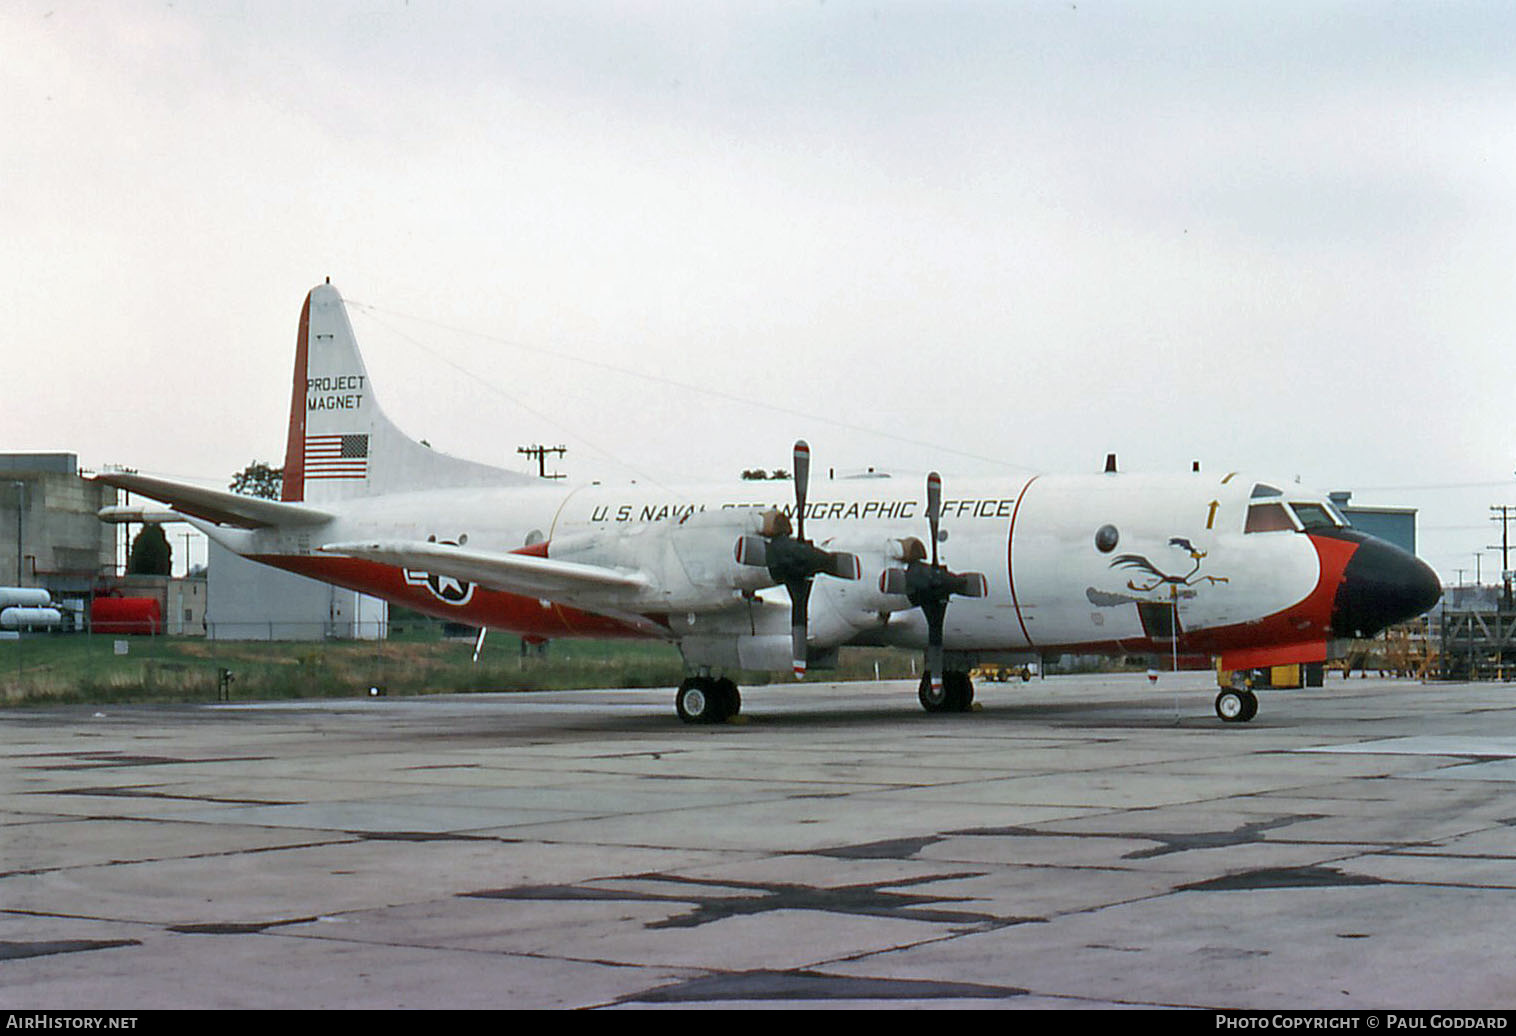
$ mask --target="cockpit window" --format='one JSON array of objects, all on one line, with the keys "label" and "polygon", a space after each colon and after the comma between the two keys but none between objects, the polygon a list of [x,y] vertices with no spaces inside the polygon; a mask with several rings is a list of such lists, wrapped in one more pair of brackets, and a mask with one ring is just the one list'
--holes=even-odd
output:
[{"label": "cockpit window", "polygon": [[1295,502],[1290,505],[1305,531],[1336,528],[1339,524],[1325,507],[1316,503]]},{"label": "cockpit window", "polygon": [[1283,495],[1279,489],[1268,484],[1258,483],[1253,488],[1251,495],[1251,499],[1256,499],[1272,497],[1279,497]]},{"label": "cockpit window", "polygon": [[1256,533],[1278,531],[1297,531],[1283,503],[1254,503],[1248,508],[1245,533]]}]

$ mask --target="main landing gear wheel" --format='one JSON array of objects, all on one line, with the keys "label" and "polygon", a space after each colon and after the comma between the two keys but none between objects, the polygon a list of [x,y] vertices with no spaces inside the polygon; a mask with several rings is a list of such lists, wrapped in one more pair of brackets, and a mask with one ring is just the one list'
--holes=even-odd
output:
[{"label": "main landing gear wheel", "polygon": [[683,681],[676,692],[676,712],[685,723],[720,723],[739,713],[741,705],[740,693],[734,682],[727,678],[691,677]]},{"label": "main landing gear wheel", "polygon": [[736,684],[728,678],[723,677],[715,681],[713,691],[718,697],[723,713],[722,720],[739,715],[741,707],[741,699],[739,690]]},{"label": "main landing gear wheel", "polygon": [[933,689],[930,673],[923,676],[919,685],[918,698],[923,708],[929,713],[962,712],[971,711],[974,689],[969,674],[961,671],[944,672],[940,688]]},{"label": "main landing gear wheel", "polygon": [[1226,722],[1248,722],[1256,716],[1258,709],[1258,702],[1255,694],[1251,690],[1227,688],[1221,691],[1215,701],[1215,710],[1219,718]]}]

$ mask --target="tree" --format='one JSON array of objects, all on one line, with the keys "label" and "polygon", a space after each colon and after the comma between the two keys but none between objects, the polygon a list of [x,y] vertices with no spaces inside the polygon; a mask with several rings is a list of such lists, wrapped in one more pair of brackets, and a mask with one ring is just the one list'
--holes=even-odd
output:
[{"label": "tree", "polygon": [[147,524],[133,540],[130,550],[127,570],[128,574],[149,575],[172,575],[172,549],[160,524]]},{"label": "tree", "polygon": [[280,499],[282,492],[282,468],[275,468],[264,462],[255,460],[240,472],[235,475],[229,487],[232,491],[240,494],[274,500]]}]

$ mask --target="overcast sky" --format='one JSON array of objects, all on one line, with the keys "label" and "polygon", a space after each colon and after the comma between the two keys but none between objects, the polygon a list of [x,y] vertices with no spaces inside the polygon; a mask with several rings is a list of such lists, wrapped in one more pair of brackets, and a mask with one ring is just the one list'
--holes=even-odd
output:
[{"label": "overcast sky", "polygon": [[1499,534],[1488,506],[1516,502],[1511,366],[1516,283],[1516,4],[1484,3],[769,2],[765,3],[95,2],[13,0],[0,8],[0,386],[0,451],[71,450],[87,467],[113,464],[222,483],[254,458],[281,462],[295,330],[305,291],[328,276],[348,299],[379,399],[404,429],[446,451],[521,468],[517,445],[566,443],[572,478],[731,478],[747,467],[788,468],[790,443],[807,437],[820,470],[885,467],[905,476],[1097,470],[1110,450],[1127,470],[1243,469],[1355,493],[1354,501],[1421,508],[1421,554],[1452,583]]}]

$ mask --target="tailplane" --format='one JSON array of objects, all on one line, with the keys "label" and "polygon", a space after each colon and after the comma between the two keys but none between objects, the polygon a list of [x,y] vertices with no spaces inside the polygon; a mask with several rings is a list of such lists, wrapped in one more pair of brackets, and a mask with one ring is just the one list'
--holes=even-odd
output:
[{"label": "tailplane", "polygon": [[300,318],[283,477],[283,501],[316,503],[415,490],[455,487],[515,485],[532,481],[528,475],[441,454],[407,436],[384,415],[377,401],[340,293],[327,282],[309,292]]}]

